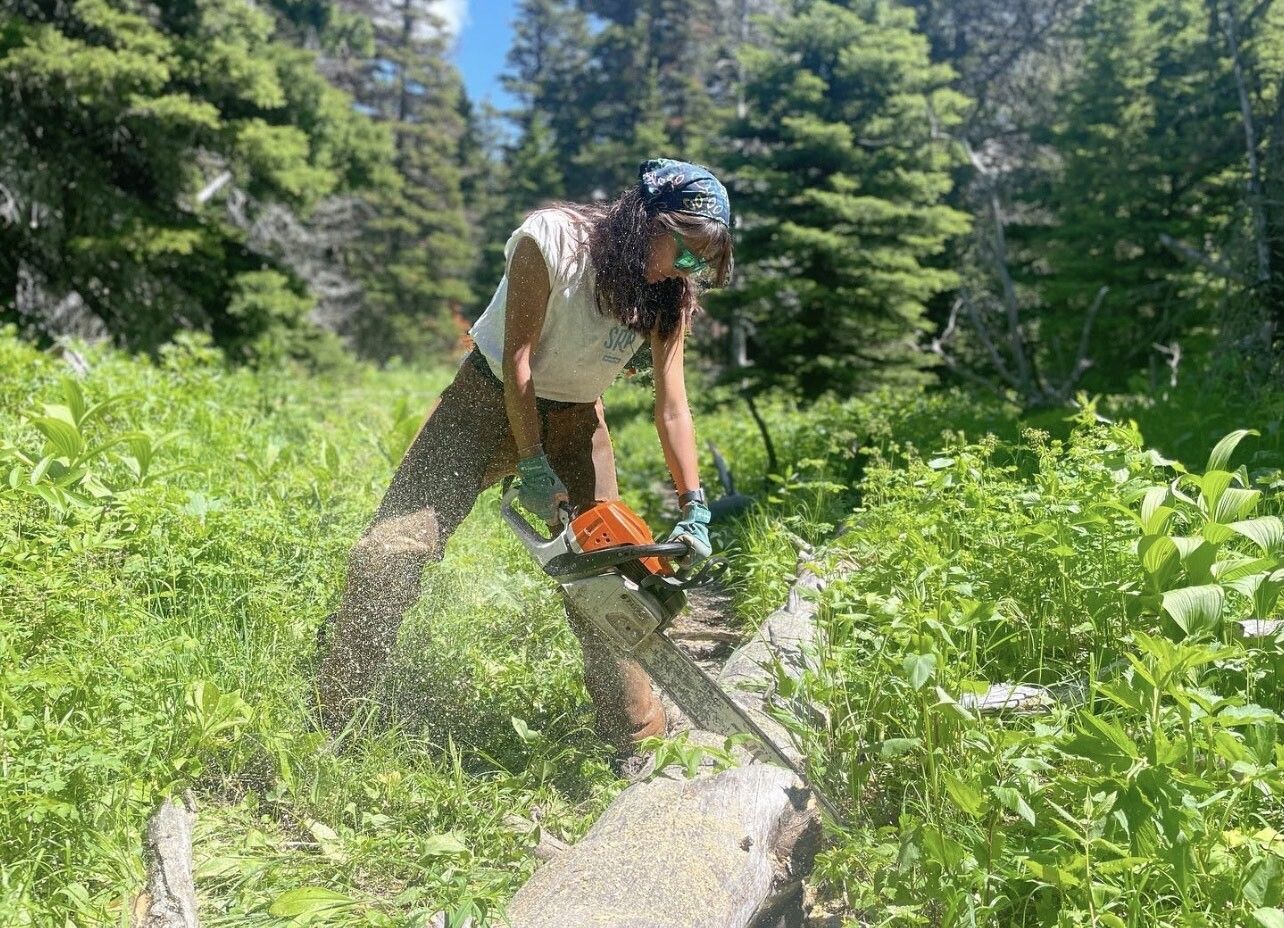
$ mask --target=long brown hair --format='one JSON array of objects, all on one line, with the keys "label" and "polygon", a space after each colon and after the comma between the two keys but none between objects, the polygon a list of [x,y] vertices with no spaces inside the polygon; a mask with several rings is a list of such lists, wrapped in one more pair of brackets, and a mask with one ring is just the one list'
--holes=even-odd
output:
[{"label": "long brown hair", "polygon": [[[665,340],[681,326],[687,327],[698,308],[698,293],[702,288],[726,286],[734,266],[730,231],[719,221],[686,213],[656,210],[647,206],[641,187],[635,184],[611,203],[605,205],[562,203],[549,204],[583,219],[587,226],[587,244],[596,274],[596,297],[598,312],[643,335],[655,331]],[[664,230],[681,234],[689,249],[709,260],[709,269],[698,279],[680,276],[649,285],[645,277],[652,239]]]}]

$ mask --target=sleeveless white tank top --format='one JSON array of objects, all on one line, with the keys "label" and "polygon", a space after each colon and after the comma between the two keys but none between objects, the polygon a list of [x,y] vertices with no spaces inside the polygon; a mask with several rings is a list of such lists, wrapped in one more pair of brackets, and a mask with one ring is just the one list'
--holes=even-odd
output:
[{"label": "sleeveless white tank top", "polygon": [[[586,222],[561,208],[535,211],[512,233],[504,248],[506,266],[519,240],[526,236],[535,242],[546,262],[551,290],[541,335],[532,357],[532,380],[537,397],[568,402],[593,403],[604,393],[641,344],[642,336],[597,311],[594,270],[589,253]],[[508,280],[505,273],[485,311],[469,331],[495,376],[501,379]]]}]

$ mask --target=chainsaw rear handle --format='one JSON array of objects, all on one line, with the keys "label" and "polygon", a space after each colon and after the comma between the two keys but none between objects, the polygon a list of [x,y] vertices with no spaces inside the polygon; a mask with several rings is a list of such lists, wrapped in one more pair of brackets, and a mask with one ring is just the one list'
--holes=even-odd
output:
[{"label": "chainsaw rear handle", "polygon": [[[513,484],[513,479],[510,475],[504,479],[500,508],[502,517],[532,554],[542,568],[556,556],[569,553],[564,532],[551,539],[545,538],[536,531],[512,506],[518,495],[518,490]],[[569,512],[564,510],[563,517],[568,518]]]}]

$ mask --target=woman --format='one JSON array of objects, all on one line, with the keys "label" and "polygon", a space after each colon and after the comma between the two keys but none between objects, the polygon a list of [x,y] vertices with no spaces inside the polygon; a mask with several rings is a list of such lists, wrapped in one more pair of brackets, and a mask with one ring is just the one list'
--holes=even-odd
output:
[{"label": "woman", "polygon": [[[443,394],[402,461],[371,525],[352,550],[343,604],[330,621],[329,646],[317,676],[323,719],[331,730],[340,728],[380,675],[392,650],[401,616],[418,599],[423,565],[440,558],[444,545],[485,488],[514,471],[520,476],[520,503],[553,526],[562,501],[582,508],[618,496],[614,460],[600,398],[646,336],[653,352],[656,388],[655,423],[683,514],[668,538],[688,541],[694,560],[709,556],[708,511],[699,480],[694,432],[684,384],[683,342],[698,301],[695,275],[706,274],[715,286],[725,285],[731,272],[730,209],[725,188],[705,167],[661,158],[640,165],[640,181],[608,206],[559,205],[532,213],[512,235],[505,248],[507,270],[490,304],[471,331],[476,347]],[[568,616],[583,645],[586,683],[596,708],[599,734],[625,758],[639,739],[664,733],[664,711],[640,665],[608,648],[569,607]]]}]

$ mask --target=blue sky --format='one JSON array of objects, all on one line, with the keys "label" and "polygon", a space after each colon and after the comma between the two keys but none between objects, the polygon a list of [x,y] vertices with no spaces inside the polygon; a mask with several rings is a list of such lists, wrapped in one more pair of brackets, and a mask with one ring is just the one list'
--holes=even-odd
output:
[{"label": "blue sky", "polygon": [[461,72],[470,98],[479,103],[488,97],[495,106],[504,108],[512,105],[512,99],[500,87],[499,78],[512,37],[512,19],[515,14],[516,0],[446,0],[444,5],[450,7],[448,15],[461,25],[453,52],[455,64]]}]

